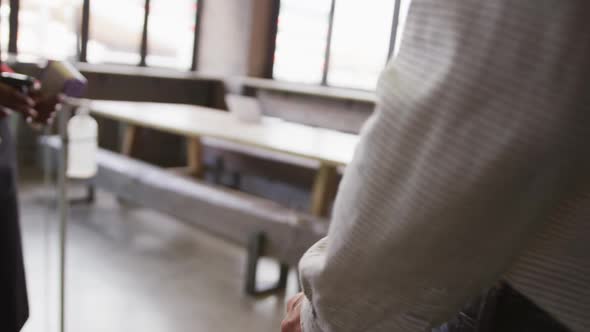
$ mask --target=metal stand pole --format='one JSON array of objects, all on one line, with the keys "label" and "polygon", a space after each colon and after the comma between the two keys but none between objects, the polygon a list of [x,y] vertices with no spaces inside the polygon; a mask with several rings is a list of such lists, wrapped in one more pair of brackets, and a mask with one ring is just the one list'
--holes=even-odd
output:
[{"label": "metal stand pole", "polygon": [[[53,285],[51,282],[52,278],[50,261],[53,257],[51,255],[51,227],[50,216],[53,211],[53,201],[47,201],[47,211],[43,225],[44,229],[43,235],[44,237],[44,249],[45,253],[44,258],[44,310],[44,324],[46,329],[50,329],[50,324],[51,320],[50,315],[52,305],[50,293]],[[52,191],[50,190],[52,181],[51,152],[49,147],[44,144],[42,148],[43,168],[43,179],[44,191],[48,193]],[[43,137],[49,137],[50,133],[49,127],[45,127],[43,131]]]},{"label": "metal stand pole", "polygon": [[59,332],[65,332],[65,321],[66,269],[66,255],[67,233],[68,204],[67,195],[67,175],[66,177],[68,144],[67,131],[67,124],[73,107],[65,103],[58,115],[58,123],[59,133],[61,140],[61,150],[59,154],[58,177],[58,206],[60,218],[59,227],[59,309]]}]

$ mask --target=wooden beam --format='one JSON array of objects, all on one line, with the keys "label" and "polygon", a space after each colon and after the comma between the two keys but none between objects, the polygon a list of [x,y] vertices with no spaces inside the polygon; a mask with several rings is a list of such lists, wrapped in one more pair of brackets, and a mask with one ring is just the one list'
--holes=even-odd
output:
[{"label": "wooden beam", "polygon": [[319,217],[327,216],[329,206],[337,191],[337,168],[331,165],[323,164],[320,167],[316,176],[312,191],[311,206],[311,211],[312,215]]}]

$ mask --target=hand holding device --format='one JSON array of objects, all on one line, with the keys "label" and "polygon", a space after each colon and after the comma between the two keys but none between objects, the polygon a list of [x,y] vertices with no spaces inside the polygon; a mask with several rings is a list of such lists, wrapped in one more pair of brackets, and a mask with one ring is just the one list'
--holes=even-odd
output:
[{"label": "hand holding device", "polygon": [[28,95],[29,91],[36,88],[36,80],[29,76],[6,72],[2,72],[0,75],[0,105],[3,109],[0,110],[0,115],[4,116],[8,114],[10,110],[23,114],[25,117],[30,118],[37,116],[38,112],[34,109],[35,105],[35,101]]}]

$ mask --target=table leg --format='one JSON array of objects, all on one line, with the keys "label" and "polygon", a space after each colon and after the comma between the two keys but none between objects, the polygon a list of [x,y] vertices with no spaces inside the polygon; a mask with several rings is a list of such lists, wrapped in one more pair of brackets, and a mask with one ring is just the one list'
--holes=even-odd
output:
[{"label": "table leg", "polygon": [[190,174],[194,176],[201,177],[203,169],[202,160],[202,145],[200,137],[192,137],[187,139],[187,152],[186,150],[188,165],[188,169]]},{"label": "table leg", "polygon": [[321,164],[315,179],[312,191],[311,212],[313,215],[322,217],[327,215],[329,205],[337,192],[337,168],[331,165]]},{"label": "table leg", "polygon": [[125,129],[121,148],[121,153],[127,156],[131,156],[133,151],[133,148],[135,144],[137,132],[137,126],[129,124]]}]

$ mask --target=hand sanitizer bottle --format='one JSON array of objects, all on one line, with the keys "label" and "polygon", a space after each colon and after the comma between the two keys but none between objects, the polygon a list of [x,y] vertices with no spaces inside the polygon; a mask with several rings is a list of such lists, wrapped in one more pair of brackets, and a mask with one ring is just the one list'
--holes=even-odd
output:
[{"label": "hand sanitizer bottle", "polygon": [[83,104],[79,109],[77,114],[69,120],[67,129],[69,141],[67,171],[67,177],[77,179],[87,179],[93,177],[97,172],[98,130],[97,122],[89,115],[89,110],[87,105]]}]

